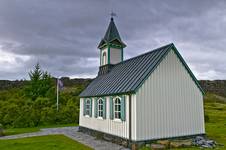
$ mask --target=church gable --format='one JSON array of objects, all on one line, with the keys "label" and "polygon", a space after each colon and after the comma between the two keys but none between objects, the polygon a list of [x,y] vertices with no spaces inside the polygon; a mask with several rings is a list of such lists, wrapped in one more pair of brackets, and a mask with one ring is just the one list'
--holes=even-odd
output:
[{"label": "church gable", "polygon": [[[203,95],[198,87],[189,73],[187,69],[173,48],[172,48],[157,67],[145,81],[141,86],[136,93],[136,119],[137,117],[136,124],[136,140],[155,139],[163,138],[169,135],[176,137],[182,135],[195,134],[198,130],[200,133],[204,133],[203,109],[196,106],[202,106]],[[194,126],[198,124],[202,126]],[[181,122],[177,123],[179,119]]]},{"label": "church gable", "polygon": [[[169,54],[169,53],[176,55],[173,57],[177,57],[174,59],[178,59],[176,60],[180,61],[181,66],[186,70],[186,75],[190,76],[190,78],[193,82],[196,87],[197,85],[197,87],[203,95],[204,93],[204,92],[200,85],[198,81],[188,66],[183,58],[178,51],[174,45],[173,43],[172,46],[169,50],[168,48],[168,52],[163,56],[161,60],[160,59],[157,66],[156,64],[156,68],[159,67],[160,63],[164,62],[163,61]],[[149,74],[148,74],[143,82],[142,81],[138,87],[137,85],[136,91],[142,86],[147,79],[153,72],[149,72]],[[168,76],[166,75],[168,75],[167,71],[164,75]],[[155,69],[152,70],[155,71]]]}]

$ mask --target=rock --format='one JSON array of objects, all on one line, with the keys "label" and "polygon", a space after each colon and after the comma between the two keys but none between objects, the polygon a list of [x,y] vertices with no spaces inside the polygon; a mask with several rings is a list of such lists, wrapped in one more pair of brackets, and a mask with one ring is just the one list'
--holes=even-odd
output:
[{"label": "rock", "polygon": [[183,146],[182,143],[181,143],[178,141],[173,141],[171,142],[170,143],[170,147],[173,148],[179,148]]},{"label": "rock", "polygon": [[183,147],[188,147],[192,146],[192,141],[190,140],[185,140],[181,141],[181,143]]},{"label": "rock", "polygon": [[103,139],[107,141],[112,141],[114,139],[112,137],[105,134],[104,133]]},{"label": "rock", "polygon": [[138,150],[138,145],[134,143],[133,143],[131,147],[132,150]]},{"label": "rock", "polygon": [[122,146],[127,147],[128,147],[128,142],[125,140],[124,139],[121,143]]},{"label": "rock", "polygon": [[193,145],[198,146],[204,148],[212,148],[216,147],[217,143],[215,141],[206,139],[204,137],[198,136],[194,138],[193,141]]},{"label": "rock", "polygon": [[151,144],[151,149],[154,150],[165,150],[166,148],[166,146],[161,144]]},{"label": "rock", "polygon": [[173,148],[177,148],[188,147],[192,146],[192,141],[190,140],[177,140],[179,141],[174,141],[170,142],[170,147]]},{"label": "rock", "polygon": [[170,141],[168,140],[160,140],[156,142],[159,144],[164,145],[168,148],[170,145]]}]

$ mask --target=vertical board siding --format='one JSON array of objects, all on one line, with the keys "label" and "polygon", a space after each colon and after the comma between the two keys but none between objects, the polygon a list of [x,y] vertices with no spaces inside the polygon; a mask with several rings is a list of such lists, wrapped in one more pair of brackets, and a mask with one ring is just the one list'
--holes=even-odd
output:
[{"label": "vertical board siding", "polygon": [[202,94],[172,49],[151,75],[144,83],[137,92],[135,100],[136,104],[136,112],[133,117],[135,125],[136,126],[132,128],[135,133],[132,134],[137,141],[142,140],[163,138],[172,137],[191,135],[197,134],[201,134],[205,133],[204,122],[203,98]]},{"label": "vertical board siding", "polygon": [[137,140],[136,136],[137,138],[137,117],[136,102],[136,96],[137,95],[133,94],[131,96],[131,129],[132,127],[131,132],[132,132],[131,135],[132,141],[136,141]]},{"label": "vertical board siding", "polygon": [[121,53],[121,49],[111,48],[110,49],[110,58],[111,56],[110,63],[112,64],[116,64],[120,62],[121,62],[121,56],[122,58]]},{"label": "vertical board siding", "polygon": [[[126,118],[126,121],[119,121],[111,120],[110,117],[110,97],[106,97],[106,119],[102,119],[91,117],[87,117],[82,115],[83,113],[83,105],[83,98],[80,98],[80,112],[80,116],[79,125],[85,127],[95,130],[110,134],[124,138],[127,138],[128,140],[129,134],[129,119],[128,121],[129,116],[129,112],[128,108],[127,106],[125,111]],[[125,102],[128,107],[129,97],[129,96],[126,95],[125,98]],[[93,112],[92,112],[94,115],[94,109],[93,107]],[[94,99],[93,101],[93,102],[94,103]],[[95,98],[91,98],[93,99]],[[94,106],[95,106],[94,104],[93,105]],[[94,116],[93,114],[92,116]]]}]

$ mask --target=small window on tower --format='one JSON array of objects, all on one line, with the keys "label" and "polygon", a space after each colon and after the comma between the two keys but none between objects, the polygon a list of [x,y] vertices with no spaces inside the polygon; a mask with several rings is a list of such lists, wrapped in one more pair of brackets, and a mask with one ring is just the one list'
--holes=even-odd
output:
[{"label": "small window on tower", "polygon": [[103,61],[102,64],[103,62],[102,66],[103,65],[107,64],[106,53],[105,51],[103,54]]}]

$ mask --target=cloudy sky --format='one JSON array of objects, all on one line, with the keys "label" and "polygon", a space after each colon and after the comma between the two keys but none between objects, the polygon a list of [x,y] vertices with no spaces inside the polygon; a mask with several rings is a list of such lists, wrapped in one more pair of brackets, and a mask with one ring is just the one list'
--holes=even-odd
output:
[{"label": "cloudy sky", "polygon": [[122,0],[29,0],[0,0],[0,79],[28,79],[27,72],[32,69],[35,64],[39,62],[44,70],[47,70],[54,76],[87,77],[95,77],[98,71],[99,59],[97,46],[105,32],[110,20],[110,13],[112,10],[117,13],[115,21],[123,41],[128,45],[125,49],[125,57],[129,58],[169,43],[174,43],[198,79],[226,79],[226,0],[186,0],[188,1],[180,0]]}]

